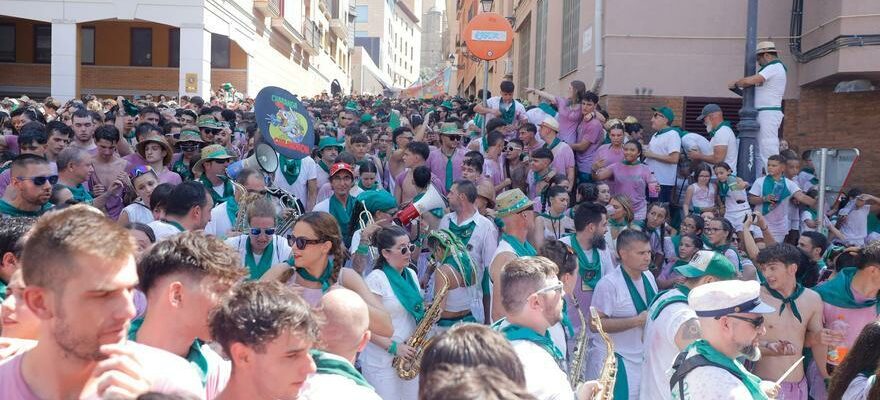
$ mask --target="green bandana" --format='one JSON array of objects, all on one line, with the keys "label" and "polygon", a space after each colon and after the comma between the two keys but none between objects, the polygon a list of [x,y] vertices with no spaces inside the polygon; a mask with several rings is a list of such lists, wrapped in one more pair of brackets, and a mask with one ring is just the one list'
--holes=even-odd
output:
[{"label": "green bandana", "polygon": [[776,59],[766,64],[759,69],[758,72],[760,72],[764,69],[771,65],[776,64],[782,64],[783,67],[786,72],[787,72],[787,68],[784,63],[783,64],[780,60]]},{"label": "green bandana", "polygon": [[319,160],[318,162],[318,166],[325,172],[329,174],[329,167],[323,160]]},{"label": "green bandana", "polygon": [[462,243],[467,244],[469,241],[475,229],[476,224],[473,220],[466,224],[460,226],[456,224],[450,219],[449,222],[449,230],[456,236],[460,238]]},{"label": "green bandana", "polygon": [[632,280],[621,265],[621,272],[628,289],[637,314],[647,310],[649,304],[654,300],[656,293],[645,274],[644,272],[641,275],[646,298],[644,300],[638,292]]},{"label": "green bandana", "polygon": [[338,223],[343,238],[347,245],[348,245],[351,239],[350,225],[353,209],[356,203],[355,199],[349,195],[346,200],[346,204],[344,205],[340,202],[335,194],[331,196],[329,203],[329,213],[335,217]]},{"label": "green bandana", "polygon": [[587,291],[593,290],[601,277],[601,258],[598,249],[594,247],[591,254],[592,261],[591,262],[574,234],[569,235],[572,248],[577,256],[578,260],[578,271],[582,280],[582,290]]},{"label": "green bandana", "polygon": [[723,121],[717,126],[710,131],[708,133],[710,138],[714,136],[717,131],[726,125],[729,129],[731,126],[729,122],[729,121],[724,120],[726,121]]},{"label": "green bandana", "polygon": [[165,220],[160,220],[163,222],[174,227],[180,231],[178,232],[185,232],[185,228],[179,223],[175,221]]},{"label": "green bandana", "polygon": [[62,185],[71,191],[74,200],[81,203],[88,204],[92,204],[94,199],[93,197],[85,187],[82,183],[81,183],[74,187]]},{"label": "green bandana", "polygon": [[0,280],[0,300],[4,300],[7,296],[7,283],[2,280]]},{"label": "green bandana", "polygon": [[608,220],[609,226],[610,224],[612,228],[624,228],[628,226],[627,222],[625,220],[623,221],[619,221],[612,218],[609,218]]},{"label": "green bandana", "polygon": [[183,181],[189,181],[194,179],[194,176],[190,168],[187,164],[183,162],[183,158],[182,157],[172,164],[171,170],[176,173],[181,177]]},{"label": "green bandana", "polygon": [[[326,293],[329,289],[331,285],[330,280],[333,268],[333,260],[329,259],[326,267],[319,277],[316,277],[309,273],[306,269],[301,267],[296,269],[297,274],[304,279],[311,282],[320,282],[322,293]],[[293,267],[293,253],[287,263]]]},{"label": "green bandana", "polygon": [[362,181],[358,179],[358,183],[357,186],[364,191],[378,190],[378,182],[374,182],[370,187],[366,187],[364,186]]},{"label": "green bandana", "polygon": [[396,129],[401,126],[401,121],[399,112],[396,110],[392,110],[389,117],[389,126],[392,130]]},{"label": "green bandana", "polygon": [[557,137],[549,144],[545,143],[544,146],[546,148],[552,151],[553,149],[561,143],[561,140]]},{"label": "green bandana", "polygon": [[271,244],[267,247],[261,256],[259,262],[256,262],[251,244],[249,237],[246,244],[245,264],[249,271],[251,280],[258,280],[272,265],[273,254],[274,250]]},{"label": "green bandana", "polygon": [[12,217],[39,217],[44,213],[51,208],[51,204],[49,203],[44,204],[39,210],[35,211],[24,211],[17,208],[12,205],[5,200],[0,198],[0,215],[4,215]]},{"label": "green bandana", "polygon": [[802,322],[802,318],[799,312],[795,301],[804,291],[804,287],[800,283],[796,283],[793,293],[787,298],[777,291],[769,287],[768,283],[763,285],[771,296],[782,301],[782,303],[779,309],[779,314],[780,316],[788,304],[790,304],[792,313],[799,322]]},{"label": "green bandana", "polygon": [[385,262],[381,267],[389,282],[396,297],[407,312],[415,319],[416,323],[419,323],[425,315],[425,306],[420,292],[418,283],[405,268],[402,274]]},{"label": "green bandana", "polygon": [[511,324],[500,330],[509,341],[522,340],[529,341],[539,346],[545,350],[558,362],[564,359],[564,356],[562,352],[553,342],[548,331],[541,335],[529,328],[519,326],[514,324]]},{"label": "green bandana", "polygon": [[690,289],[683,285],[678,284],[674,287],[684,295],[678,294],[674,294],[662,300],[657,300],[664,294],[662,293],[658,294],[650,306],[650,316],[651,320],[656,320],[661,312],[669,305],[677,303],[687,303],[687,296],[690,290]]},{"label": "green bandana", "polygon": [[730,190],[738,191],[743,189],[738,185],[737,180],[735,175],[730,174],[725,182],[718,182],[719,194],[723,202],[725,200]]},{"label": "green bandana", "polygon": [[[762,197],[765,198],[770,195],[777,195],[775,205],[771,205],[768,201],[764,200],[762,207],[763,215],[767,215],[771,211],[777,207],[783,200],[791,195],[784,177],[781,177],[779,181],[775,181],[773,177],[767,174],[764,179],[762,187]],[[778,186],[780,189],[776,190]]]},{"label": "green bandana", "polygon": [[673,236],[670,239],[673,245],[673,249],[676,256],[676,257],[680,256],[679,251],[679,249],[681,241],[681,234]]},{"label": "green bandana", "polygon": [[632,161],[632,162],[625,159],[624,159],[620,162],[624,165],[630,166],[639,165],[643,164],[641,160],[639,159],[634,160],[636,161]]},{"label": "green bandana", "polygon": [[852,281],[857,271],[856,267],[848,267],[839,271],[834,278],[821,284],[813,289],[820,294],[820,296],[824,302],[838,307],[850,309],[857,309],[875,306],[880,314],[880,303],[877,298],[869,299],[862,302],[857,302],[852,291]]},{"label": "green bandana", "polygon": [[499,99],[499,111],[501,111],[501,119],[508,125],[513,124],[515,116],[516,110],[516,100],[512,101],[510,105],[507,110],[504,109],[501,101]]},{"label": "green bandana", "polygon": [[235,196],[231,196],[226,202],[226,209],[227,215],[233,228],[235,228],[236,223],[238,218],[238,215],[240,208],[239,204],[235,198]]},{"label": "green bandana", "polygon": [[289,185],[293,185],[297,180],[299,176],[301,171],[302,161],[301,159],[290,159],[282,155],[279,155],[279,167],[286,181]]},{"label": "green bandana", "polygon": [[518,257],[533,256],[537,256],[537,252],[535,249],[527,240],[523,242],[519,242],[516,238],[504,232],[501,236],[501,240],[503,240],[511,246]]},{"label": "green bandana", "polygon": [[214,189],[214,185],[208,178],[203,175],[199,179],[207,189],[212,198],[215,205],[225,202],[230,198],[234,197],[235,193],[234,188],[231,182],[228,178],[221,178],[224,187],[222,196],[217,194],[217,193]]},{"label": "green bandana", "polygon": [[[196,367],[200,375],[201,383],[204,388],[207,384],[208,372],[209,367],[207,358],[201,349],[203,342],[196,338],[191,345],[185,358],[189,363]],[[141,327],[144,321],[143,317],[131,321],[127,339],[132,341],[136,341],[137,333]]]},{"label": "green bandana", "polygon": [[671,126],[659,130],[653,134],[652,138],[663,134],[672,131],[678,133],[678,131],[675,127],[671,127]]},{"label": "green bandana", "polygon": [[744,384],[751,395],[752,399],[761,400],[768,399],[761,389],[760,386],[761,379],[757,376],[750,373],[746,370],[744,366],[734,359],[731,359],[722,353],[713,348],[705,339],[700,339],[691,344],[684,350],[687,352],[692,348],[709,361],[725,368],[735,374],[738,379]]},{"label": "green bandana", "polygon": [[329,374],[341,376],[351,380],[358,385],[371,389],[373,388],[366,380],[361,373],[357,371],[351,363],[338,357],[313,348],[310,352],[317,368],[316,374]]}]

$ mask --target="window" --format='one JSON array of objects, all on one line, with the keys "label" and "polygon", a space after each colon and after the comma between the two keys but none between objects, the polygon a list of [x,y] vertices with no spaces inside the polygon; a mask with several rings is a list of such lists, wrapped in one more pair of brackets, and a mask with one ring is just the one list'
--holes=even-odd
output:
[{"label": "window", "polygon": [[91,65],[95,64],[95,27],[82,27],[80,35],[81,43],[81,63]]},{"label": "window", "polygon": [[539,89],[543,89],[545,85],[546,44],[547,34],[547,28],[548,0],[538,0],[537,7],[536,23],[535,70],[534,86]]},{"label": "window", "polygon": [[357,5],[356,8],[356,12],[357,16],[355,20],[356,23],[368,23],[368,6],[366,5]]},{"label": "window", "polygon": [[131,28],[131,66],[152,66],[152,28]]},{"label": "window", "polygon": [[522,24],[516,36],[524,39],[517,42],[520,44],[517,50],[517,54],[519,65],[519,71],[517,71],[518,80],[517,87],[520,91],[519,96],[522,98],[526,98],[525,89],[529,87],[529,70],[531,53],[530,55],[530,20],[526,19]]},{"label": "window", "polygon": [[230,68],[230,39],[226,36],[212,34],[211,45],[211,68]]},{"label": "window", "polygon": [[169,58],[169,67],[179,67],[180,61],[180,28],[173,28],[169,30]]},{"label": "window", "polygon": [[51,63],[51,25],[34,25],[34,44],[35,48],[34,55],[34,63]]},{"label": "window", "polygon": [[355,31],[354,35],[356,38],[361,37],[368,37],[368,32],[366,31]]},{"label": "window", "polygon": [[15,62],[16,49],[15,24],[0,24],[0,62]]},{"label": "window", "polygon": [[577,69],[579,42],[580,23],[579,19],[580,11],[580,0],[564,0],[563,9],[562,34],[562,45],[561,76],[567,75]]}]

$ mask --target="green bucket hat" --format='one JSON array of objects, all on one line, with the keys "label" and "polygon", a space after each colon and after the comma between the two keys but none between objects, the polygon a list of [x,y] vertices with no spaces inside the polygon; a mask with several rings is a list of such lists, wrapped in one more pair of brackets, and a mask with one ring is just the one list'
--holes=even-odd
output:
[{"label": "green bucket hat", "polygon": [[351,111],[355,111],[355,112],[359,111],[359,107],[357,103],[354,101],[348,101],[346,104],[345,109]]},{"label": "green bucket hat", "polygon": [[213,116],[209,115],[204,115],[200,116],[197,122],[197,126],[200,128],[219,129],[223,127],[219,123]]},{"label": "green bucket hat", "polygon": [[440,130],[440,134],[445,135],[460,136],[464,134],[462,130],[458,128],[457,124],[453,122],[447,122],[442,124]]},{"label": "green bucket hat", "polygon": [[450,100],[446,100],[441,103],[440,107],[445,108],[450,111],[454,109],[454,107]]},{"label": "green bucket hat", "polygon": [[675,115],[674,112],[668,107],[664,106],[662,107],[653,107],[652,110],[662,115],[668,120],[668,124],[671,125],[675,119]]},{"label": "green bucket hat", "polygon": [[217,144],[212,144],[201,149],[201,157],[192,168],[194,172],[203,173],[203,166],[204,162],[208,161],[228,159],[234,159],[235,157],[229,154],[224,146]]},{"label": "green bucket hat", "polygon": [[496,210],[496,216],[500,218],[517,213],[524,210],[531,209],[534,205],[533,201],[529,199],[520,189],[511,189],[500,194],[495,198]]},{"label": "green bucket hat", "polygon": [[717,277],[723,280],[733,279],[736,275],[736,268],[727,257],[717,252],[706,250],[699,250],[687,264],[676,267],[674,271],[688,278],[698,278],[709,275]]},{"label": "green bucket hat", "polygon": [[383,189],[371,190],[365,191],[358,195],[356,199],[359,202],[363,202],[366,210],[371,213],[378,211],[386,212],[398,208],[398,203],[395,197],[389,192]]},{"label": "green bucket hat", "polygon": [[181,131],[179,138],[175,143],[189,142],[193,142],[204,143],[204,141],[202,140],[199,132],[191,129],[186,129]]},{"label": "green bucket hat", "polygon": [[363,123],[371,123],[373,120],[373,116],[370,114],[363,114],[360,118],[360,122]]},{"label": "green bucket hat", "polygon": [[325,136],[320,138],[318,146],[318,152],[324,151],[323,150],[328,147],[336,147],[340,152],[344,149],[343,145],[338,142],[337,139],[331,136]]}]

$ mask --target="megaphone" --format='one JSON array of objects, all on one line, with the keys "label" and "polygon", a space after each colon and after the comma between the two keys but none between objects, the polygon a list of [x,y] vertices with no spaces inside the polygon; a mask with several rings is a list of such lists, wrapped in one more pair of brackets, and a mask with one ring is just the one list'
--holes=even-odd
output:
[{"label": "megaphone", "polygon": [[429,212],[434,209],[439,208],[443,208],[446,206],[446,202],[443,196],[431,185],[428,190],[422,198],[412,203],[402,210],[397,213],[393,219],[394,222],[402,226],[405,226],[422,215]]},{"label": "megaphone", "polygon": [[254,150],[254,154],[246,159],[238,161],[229,165],[226,170],[227,176],[235,180],[242,169],[247,168],[258,169],[269,175],[274,174],[279,165],[279,161],[277,153],[272,147],[264,143],[259,143]]}]

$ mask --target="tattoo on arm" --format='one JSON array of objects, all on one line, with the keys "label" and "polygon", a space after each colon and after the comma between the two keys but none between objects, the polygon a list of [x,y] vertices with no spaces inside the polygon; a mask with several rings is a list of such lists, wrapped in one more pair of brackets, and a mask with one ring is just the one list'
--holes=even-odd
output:
[{"label": "tattoo on arm", "polygon": [[697,319],[690,319],[683,324],[681,328],[681,335],[683,340],[694,341],[702,338],[701,331],[699,322]]}]

